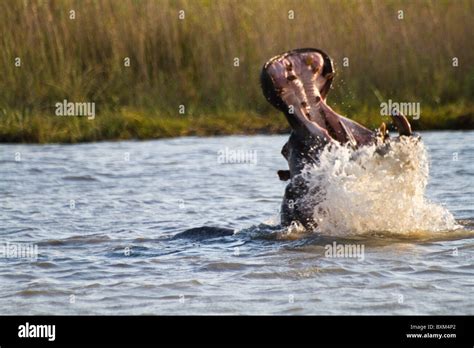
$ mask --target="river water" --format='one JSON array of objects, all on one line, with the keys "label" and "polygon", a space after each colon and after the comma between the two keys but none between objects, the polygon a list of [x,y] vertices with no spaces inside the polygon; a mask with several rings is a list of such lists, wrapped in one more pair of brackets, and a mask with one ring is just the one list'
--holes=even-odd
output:
[{"label": "river water", "polygon": [[[322,209],[327,209],[322,231],[303,233],[296,227],[285,229],[278,227],[278,213],[285,184],[277,179],[276,171],[288,165],[279,153],[288,136],[237,136],[202,138],[180,138],[139,142],[129,141],[66,145],[0,145],[0,314],[376,314],[474,314],[474,136],[472,132],[424,132],[422,136],[430,169],[426,193],[424,172],[401,172],[388,181],[390,170],[374,168],[372,176],[357,174],[360,168],[372,168],[365,163],[363,167],[346,167],[341,178],[339,160],[333,161],[331,168],[339,170],[337,176],[316,176],[332,188],[330,199]],[[236,235],[214,238],[170,239],[183,230],[202,226],[234,228]],[[358,246],[357,254],[327,254],[340,245]],[[19,256],[20,249],[31,251]]]}]

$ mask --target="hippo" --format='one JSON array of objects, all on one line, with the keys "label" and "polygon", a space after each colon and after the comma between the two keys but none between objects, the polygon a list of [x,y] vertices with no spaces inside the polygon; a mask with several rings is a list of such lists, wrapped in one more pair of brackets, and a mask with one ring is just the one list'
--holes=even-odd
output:
[{"label": "hippo", "polygon": [[[276,172],[281,180],[289,182],[285,190],[281,207],[281,224],[286,227],[296,221],[306,228],[315,228],[317,225],[313,218],[314,214],[312,207],[307,205],[307,201],[301,198],[308,194],[308,185],[301,174],[306,165],[317,165],[319,156],[324,148],[335,142],[349,146],[355,149],[364,146],[376,144],[380,153],[386,152],[391,142],[397,139],[390,139],[385,123],[381,125],[379,129],[373,131],[352,120],[337,113],[326,102],[335,73],[333,61],[328,54],[319,49],[311,48],[302,48],[293,50],[277,55],[266,62],[262,69],[260,80],[263,94],[269,103],[279,110],[283,112],[291,128],[289,139],[283,147],[281,152],[288,163],[288,169]],[[399,137],[412,136],[411,126],[406,117],[398,113],[391,113],[391,119],[399,133]]]}]

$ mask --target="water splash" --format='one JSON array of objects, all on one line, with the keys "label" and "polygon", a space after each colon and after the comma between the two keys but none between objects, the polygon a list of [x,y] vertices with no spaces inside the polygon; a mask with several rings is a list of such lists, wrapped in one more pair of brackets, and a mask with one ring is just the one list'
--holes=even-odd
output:
[{"label": "water splash", "polygon": [[451,230],[459,228],[452,214],[443,207],[426,199],[425,193],[429,172],[429,166],[426,149],[420,139],[403,137],[398,141],[391,141],[389,150],[383,155],[379,154],[375,145],[354,150],[346,146],[334,145],[325,148],[321,154],[319,164],[306,167],[302,174],[309,184],[310,194],[305,198],[305,204],[314,207],[314,217],[318,224],[318,230],[327,235],[344,236],[378,231],[402,234],[417,232],[433,232]]}]

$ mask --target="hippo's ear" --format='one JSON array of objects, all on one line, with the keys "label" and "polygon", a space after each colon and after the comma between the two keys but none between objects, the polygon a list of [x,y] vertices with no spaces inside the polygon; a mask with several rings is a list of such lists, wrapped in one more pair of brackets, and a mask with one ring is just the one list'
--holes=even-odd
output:
[{"label": "hippo's ear", "polygon": [[290,180],[291,177],[290,172],[289,170],[278,170],[277,174],[278,174],[280,180],[282,181],[286,181]]}]

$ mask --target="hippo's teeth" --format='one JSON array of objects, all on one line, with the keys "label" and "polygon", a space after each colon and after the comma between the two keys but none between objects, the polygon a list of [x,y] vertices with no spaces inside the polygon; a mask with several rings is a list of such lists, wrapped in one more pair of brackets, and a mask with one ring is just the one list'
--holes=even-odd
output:
[{"label": "hippo's teeth", "polygon": [[355,148],[357,147],[357,142],[354,136],[350,130],[346,127],[344,123],[339,120],[339,124],[345,134],[344,133],[347,142],[349,142],[352,147]]},{"label": "hippo's teeth", "polygon": [[322,101],[319,105],[319,112],[321,116],[325,123],[325,127],[331,137],[343,144],[348,142],[355,147],[357,144],[349,129],[346,128],[344,124],[340,120],[340,116],[331,109]]},{"label": "hippo's teeth", "polygon": [[327,80],[334,78],[335,74],[336,73],[332,72],[327,74],[324,76]]},{"label": "hippo's teeth", "polygon": [[389,138],[389,134],[385,122],[382,122],[382,123],[379,128],[378,128],[376,132],[376,136],[382,140],[382,142],[384,142]]}]

